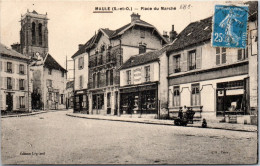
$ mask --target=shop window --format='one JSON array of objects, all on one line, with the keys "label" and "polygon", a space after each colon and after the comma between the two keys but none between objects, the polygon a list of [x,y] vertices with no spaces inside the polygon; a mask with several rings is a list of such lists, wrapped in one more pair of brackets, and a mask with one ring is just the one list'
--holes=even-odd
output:
[{"label": "shop window", "polygon": [[247,48],[245,49],[239,49],[238,52],[238,59],[237,57],[238,61],[247,59],[248,57],[248,49]]},{"label": "shop window", "polygon": [[187,69],[192,70],[196,69],[196,50],[191,50],[193,51],[189,51],[188,56],[188,64],[189,68]]},{"label": "shop window", "polygon": [[78,69],[80,70],[84,68],[84,57],[80,57],[78,60]]},{"label": "shop window", "polygon": [[131,83],[131,70],[127,70],[129,71],[126,71],[127,75],[127,84],[130,85]]},{"label": "shop window", "polygon": [[199,106],[200,104],[200,95],[199,84],[192,84],[191,87],[192,92],[191,93],[191,105],[194,106]]},{"label": "shop window", "polygon": [[25,89],[25,85],[23,84],[25,84],[25,80],[23,79],[19,79],[19,90],[24,90]]},{"label": "shop window", "polygon": [[174,73],[177,73],[181,71],[180,64],[180,55],[177,55],[173,57],[174,65]]},{"label": "shop window", "polygon": [[20,108],[25,108],[25,97],[23,96],[19,96],[19,104]]},{"label": "shop window", "polygon": [[174,86],[173,91],[173,105],[174,107],[179,106],[180,106],[180,87],[178,86]]},{"label": "shop window", "polygon": [[7,62],[7,71],[8,73],[12,73],[13,72],[12,69],[12,63],[11,62]]},{"label": "shop window", "polygon": [[12,89],[12,78],[11,77],[7,77],[7,89]]},{"label": "shop window", "polygon": [[145,80],[146,82],[150,81],[150,66],[145,66]]},{"label": "shop window", "polygon": [[221,64],[225,64],[226,62],[226,48],[222,48],[218,47],[216,49],[216,63],[217,65]]},{"label": "shop window", "polygon": [[25,69],[23,64],[20,64],[19,67],[19,73],[21,74],[25,74]]},{"label": "shop window", "polygon": [[139,47],[139,54],[145,53],[146,51],[146,45],[142,44],[140,44]]}]

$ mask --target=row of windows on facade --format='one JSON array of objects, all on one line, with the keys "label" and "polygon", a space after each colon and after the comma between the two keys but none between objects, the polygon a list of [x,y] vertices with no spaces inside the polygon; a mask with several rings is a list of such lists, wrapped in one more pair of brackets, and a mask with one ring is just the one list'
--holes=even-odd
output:
[{"label": "row of windows on facade", "polygon": [[40,22],[37,26],[34,21],[32,24],[31,32],[32,34],[32,44],[35,45],[36,43],[36,37],[37,35],[39,40],[38,41],[39,46],[40,45],[42,45],[43,44],[42,40],[43,41],[42,24]]},{"label": "row of windows on facade", "polygon": [[[151,81],[150,72],[150,66],[146,66],[143,68],[145,68],[144,72],[145,70],[145,82],[147,82]],[[127,76],[127,83],[128,85],[132,84],[132,75],[131,70],[127,70],[126,72]]]},{"label": "row of windows on facade", "polygon": [[[196,84],[192,84],[191,87],[191,106],[200,106],[200,88],[199,90],[200,84],[198,83]],[[180,106],[180,86],[174,86],[173,89],[173,106],[175,107]]]},{"label": "row of windows on facade", "polygon": [[6,87],[7,89],[11,89],[15,90],[13,89],[20,90],[25,90],[26,84],[26,80],[24,79],[16,79],[17,81],[16,86],[17,86],[15,89],[15,79],[10,77],[6,77]]},{"label": "row of windows on facade", "polygon": [[[48,74],[51,75],[52,75],[52,69],[49,68],[48,70]],[[63,78],[65,74],[64,71],[61,71],[61,75]]]},{"label": "row of windows on facade", "polygon": [[60,94],[59,96],[59,93],[48,92],[47,99],[47,101],[51,101],[56,102],[62,104],[64,104],[64,94]]},{"label": "row of windows on facade", "polygon": [[[192,70],[200,68],[198,63],[196,54],[197,56],[196,50],[193,50],[188,52],[188,70]],[[226,62],[226,48],[221,48],[217,47],[216,50],[216,65],[225,64]],[[174,73],[182,72],[181,71],[181,55],[177,55],[173,56]],[[247,58],[248,58],[248,50],[246,49],[239,49],[237,55],[237,59],[238,61],[243,60]]]},{"label": "row of windows on facade", "polygon": [[[103,55],[101,53],[99,57],[95,57],[95,59],[94,60],[89,62],[89,66],[92,67],[100,65],[103,65],[104,63]],[[112,57],[110,52],[111,51],[107,52],[106,57],[106,63],[115,62],[116,64],[116,57]],[[80,70],[84,68],[84,57],[80,57],[78,60],[78,69]],[[139,47],[139,54],[147,52],[146,51],[146,45],[144,44],[140,44]],[[100,52],[103,53],[103,51]]]},{"label": "row of windows on facade", "polygon": [[[5,72],[12,73],[14,73],[14,64],[11,62],[6,62]],[[26,74],[25,71],[25,65],[21,64],[20,63],[18,68],[17,66],[17,73],[20,74]]]},{"label": "row of windows on facade", "polygon": [[[94,88],[98,87],[97,88],[101,87],[101,74],[102,73],[98,72],[93,74],[93,78],[92,87]],[[106,73],[105,78],[106,82],[106,86],[113,85],[114,79],[113,69],[109,69],[111,70],[107,70]],[[83,77],[82,74],[79,78],[79,86],[81,90],[83,87]]]}]

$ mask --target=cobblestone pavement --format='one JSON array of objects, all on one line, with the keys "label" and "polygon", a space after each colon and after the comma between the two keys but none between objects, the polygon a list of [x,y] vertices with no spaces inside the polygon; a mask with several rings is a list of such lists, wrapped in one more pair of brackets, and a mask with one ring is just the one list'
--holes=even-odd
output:
[{"label": "cobblestone pavement", "polygon": [[67,111],[60,111],[58,112],[51,112],[30,116],[7,118],[1,118],[1,129],[2,133],[1,137],[2,147],[1,145],[2,161],[3,164],[255,164],[257,161],[257,132],[244,132],[225,130],[207,129],[191,127],[182,127],[166,125],[161,125],[134,123],[124,123],[116,121],[109,121],[78,118],[66,116]]}]

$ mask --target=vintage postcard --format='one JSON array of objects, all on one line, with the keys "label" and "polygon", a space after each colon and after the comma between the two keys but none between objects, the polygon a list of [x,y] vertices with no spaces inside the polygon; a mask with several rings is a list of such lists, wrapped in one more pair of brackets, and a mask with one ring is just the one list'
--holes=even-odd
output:
[{"label": "vintage postcard", "polygon": [[16,1],[2,0],[0,8],[0,89],[1,125],[1,165],[82,164],[149,164],[163,165],[198,164],[206,165],[217,164],[221,165],[234,164],[258,164],[258,9],[258,1],[134,1],[40,0],[31,1],[27,0]]}]

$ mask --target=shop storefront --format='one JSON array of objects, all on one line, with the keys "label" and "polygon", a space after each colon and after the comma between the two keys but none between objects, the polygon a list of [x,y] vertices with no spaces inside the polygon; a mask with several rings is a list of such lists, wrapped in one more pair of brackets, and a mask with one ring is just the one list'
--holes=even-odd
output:
[{"label": "shop storefront", "polygon": [[157,114],[158,112],[158,85],[157,83],[153,83],[151,84],[145,84],[137,85],[129,87],[124,87],[120,88],[120,114]]},{"label": "shop storefront", "polygon": [[226,82],[217,83],[217,98],[216,102],[217,108],[217,116],[232,115],[247,115],[249,114],[248,110],[249,106],[249,101],[248,82],[248,78],[244,78],[246,79],[242,80]]},{"label": "shop storefront", "polygon": [[74,95],[74,112],[78,112],[87,113],[87,114],[89,113],[88,108],[88,96],[86,91],[80,90],[82,91],[76,91]]}]

